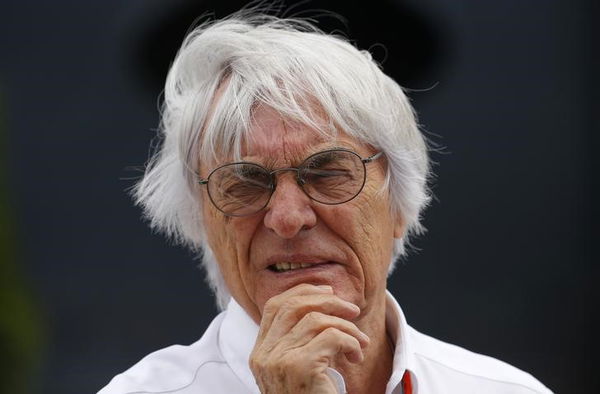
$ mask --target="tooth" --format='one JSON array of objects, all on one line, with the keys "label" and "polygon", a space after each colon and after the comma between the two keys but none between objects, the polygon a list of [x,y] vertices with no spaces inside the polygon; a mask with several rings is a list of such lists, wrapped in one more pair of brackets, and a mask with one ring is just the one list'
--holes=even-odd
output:
[{"label": "tooth", "polygon": [[276,270],[280,272],[291,270],[293,270],[310,267],[314,264],[310,263],[304,263],[284,262],[279,262],[274,264],[275,271]]}]

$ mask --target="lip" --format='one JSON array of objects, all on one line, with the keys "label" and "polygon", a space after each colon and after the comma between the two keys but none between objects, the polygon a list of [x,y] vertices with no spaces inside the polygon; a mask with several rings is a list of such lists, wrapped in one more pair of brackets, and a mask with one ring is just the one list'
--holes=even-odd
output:
[{"label": "lip", "polygon": [[274,295],[279,294],[284,291],[300,284],[327,285],[331,286],[335,288],[337,283],[346,278],[347,272],[343,265],[331,261],[327,261],[322,263],[316,264],[309,267],[279,272],[274,271],[267,269],[263,270],[262,273],[265,285],[270,288]]},{"label": "lip", "polygon": [[260,265],[260,269],[269,269],[269,267],[277,263],[286,262],[299,264],[300,263],[309,264],[310,267],[287,271],[282,273],[311,269],[317,268],[320,265],[335,263],[340,265],[342,259],[336,256],[322,256],[303,254],[277,254],[269,257],[265,262]]},{"label": "lip", "polygon": [[334,262],[330,261],[326,261],[315,264],[313,264],[307,267],[299,268],[283,271],[275,271],[267,269],[278,276],[289,276],[301,274],[306,274],[312,272],[316,273],[316,272],[329,269],[333,266],[338,264]]}]

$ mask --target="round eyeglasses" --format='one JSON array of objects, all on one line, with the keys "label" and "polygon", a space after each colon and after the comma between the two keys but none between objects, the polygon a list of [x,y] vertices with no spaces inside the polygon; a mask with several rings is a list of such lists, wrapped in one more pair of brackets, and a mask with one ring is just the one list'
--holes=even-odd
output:
[{"label": "round eyeglasses", "polygon": [[227,216],[247,216],[257,213],[266,207],[277,185],[276,173],[295,170],[297,183],[309,198],[320,203],[330,205],[342,204],[353,199],[360,193],[364,186],[366,178],[366,164],[380,158],[382,151],[364,159],[356,153],[346,149],[330,149],[313,154],[307,158],[297,167],[291,167],[269,170],[258,164],[247,162],[238,162],[226,164],[213,170],[206,179],[200,179],[198,184],[207,185],[207,190],[210,200],[217,209]]}]

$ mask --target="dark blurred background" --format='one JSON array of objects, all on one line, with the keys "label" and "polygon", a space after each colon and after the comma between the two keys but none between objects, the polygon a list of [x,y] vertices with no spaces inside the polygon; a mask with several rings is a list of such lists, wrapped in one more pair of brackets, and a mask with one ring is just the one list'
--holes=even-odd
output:
[{"label": "dark blurred background", "polygon": [[[306,9],[327,9],[341,14],[348,22],[327,16],[319,17],[322,29],[346,32],[361,48],[369,48],[388,73],[409,90],[424,127],[441,152],[433,153],[436,175],[432,185],[436,198],[424,217],[429,233],[415,241],[415,250],[400,265],[388,284],[404,308],[409,323],[421,331],[475,351],[497,357],[527,371],[558,393],[592,393],[599,389],[592,348],[597,320],[597,241],[598,158],[598,35],[599,5],[594,1],[397,0],[360,2],[315,0],[292,8],[287,13],[307,17]],[[0,3],[0,328],[0,389],[4,393],[93,393],[149,352],[174,343],[187,344],[197,340],[216,312],[195,259],[187,252],[150,232],[126,193],[146,160],[156,127],[158,98],[168,65],[190,24],[208,10],[221,17],[239,8],[244,1],[106,0],[100,2],[15,0]]]}]

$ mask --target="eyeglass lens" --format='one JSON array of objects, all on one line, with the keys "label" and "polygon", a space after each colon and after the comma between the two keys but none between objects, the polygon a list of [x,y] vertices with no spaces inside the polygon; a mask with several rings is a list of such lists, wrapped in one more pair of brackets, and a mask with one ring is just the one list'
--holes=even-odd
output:
[{"label": "eyeglass lens", "polygon": [[[325,204],[338,204],[346,202],[354,198],[361,190],[365,181],[365,168],[360,156],[352,152],[343,150],[330,150],[315,154],[306,159],[298,168],[298,180],[305,193],[312,199]],[[250,163],[233,163],[215,169],[208,178],[208,193],[215,206],[225,214],[233,216],[244,216],[258,212],[267,205],[276,184],[275,175],[261,166]]]}]

